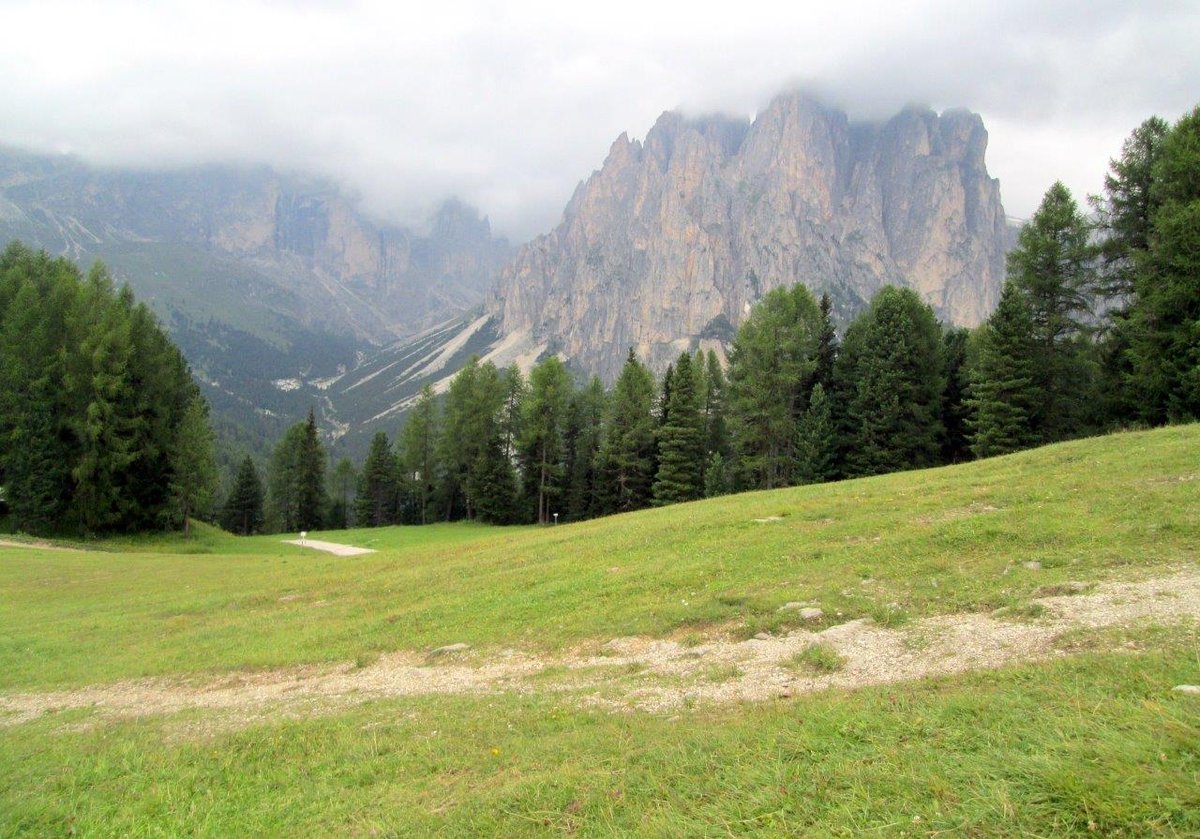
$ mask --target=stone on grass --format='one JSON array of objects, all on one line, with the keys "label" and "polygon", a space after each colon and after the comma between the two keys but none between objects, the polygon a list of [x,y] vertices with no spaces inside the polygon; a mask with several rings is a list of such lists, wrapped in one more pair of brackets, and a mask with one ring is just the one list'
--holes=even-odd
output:
[{"label": "stone on grass", "polygon": [[452,653],[464,651],[470,648],[469,644],[462,642],[451,644],[436,648],[431,651],[430,655],[437,656]]},{"label": "stone on grass", "polygon": [[824,613],[820,608],[812,607],[808,607],[801,609],[799,613],[801,618],[808,621],[818,620],[822,618]]},{"label": "stone on grass", "polygon": [[800,610],[806,607],[808,603],[801,601],[791,601],[784,604],[776,610],[780,612],[792,610]]},{"label": "stone on grass", "polygon": [[1200,695],[1200,685],[1192,685],[1182,684],[1174,687],[1172,691],[1192,695]]},{"label": "stone on grass", "polygon": [[1034,560],[1032,561],[1028,561],[1022,564],[1027,570],[1041,570],[1043,565],[1038,561]]}]

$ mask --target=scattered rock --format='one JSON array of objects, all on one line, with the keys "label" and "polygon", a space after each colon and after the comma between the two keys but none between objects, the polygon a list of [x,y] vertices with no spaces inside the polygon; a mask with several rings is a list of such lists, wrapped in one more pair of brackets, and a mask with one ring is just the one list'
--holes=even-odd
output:
[{"label": "scattered rock", "polygon": [[803,601],[790,601],[781,606],[776,610],[780,612],[794,610],[801,610],[809,604]]},{"label": "scattered rock", "polygon": [[812,607],[801,608],[799,615],[803,619],[809,621],[818,620],[822,618],[824,613],[820,608]]},{"label": "scattered rock", "polygon": [[1172,691],[1190,695],[1200,695],[1200,685],[1189,685],[1183,684],[1175,686]]},{"label": "scattered rock", "polygon": [[763,640],[761,641],[771,640],[772,636],[766,632],[757,632],[753,637],[757,640]]},{"label": "scattered rock", "polygon": [[460,642],[433,649],[430,653],[431,656],[437,656],[464,651],[470,649],[470,645],[464,642]]},{"label": "scattered rock", "polygon": [[762,518],[757,518],[752,521],[759,523],[766,523],[784,520],[782,516],[773,515]]},{"label": "scattered rock", "polygon": [[1038,561],[1034,560],[1032,561],[1028,561],[1023,563],[1023,567],[1027,569],[1036,571],[1042,569],[1042,564]]}]

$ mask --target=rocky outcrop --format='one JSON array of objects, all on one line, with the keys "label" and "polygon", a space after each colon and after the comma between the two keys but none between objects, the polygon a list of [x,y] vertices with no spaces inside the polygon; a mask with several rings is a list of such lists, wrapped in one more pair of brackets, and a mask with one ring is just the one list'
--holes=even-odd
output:
[{"label": "rocky outcrop", "polygon": [[527,332],[589,369],[613,378],[630,345],[657,367],[702,338],[726,340],[754,303],[772,288],[800,282],[818,292],[828,290],[842,319],[852,316],[884,283],[913,287],[946,321],[974,326],[987,316],[998,300],[1009,238],[997,181],[988,176],[984,160],[988,134],[977,114],[909,108],[884,124],[851,124],[845,115],[799,93],[777,97],[753,122],[717,116],[695,119],[664,112],[642,143],[622,135],[612,146],[602,167],[577,188],[558,227],[521,248],[489,295],[487,309],[500,320],[502,333]]},{"label": "rocky outcrop", "polygon": [[[121,264],[120,253],[157,244],[201,249],[251,270],[295,301],[286,315],[334,333],[378,341],[408,335],[477,306],[511,251],[507,242],[492,235],[488,220],[458,201],[448,201],[434,214],[428,234],[370,221],[335,186],[314,179],[282,175],[267,168],[212,166],[161,172],[98,169],[69,158],[52,158],[0,150],[0,234],[84,260],[97,256]],[[168,271],[159,248],[148,262],[154,271]],[[275,291],[245,288],[247,298],[262,299]],[[133,272],[128,278],[137,290],[143,279]]]}]

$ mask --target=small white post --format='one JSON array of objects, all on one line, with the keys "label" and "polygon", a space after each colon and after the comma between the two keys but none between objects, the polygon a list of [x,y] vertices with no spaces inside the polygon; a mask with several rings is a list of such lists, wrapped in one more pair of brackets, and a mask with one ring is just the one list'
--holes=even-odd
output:
[{"label": "small white post", "polygon": [[556,513],[553,513],[554,520],[554,524],[557,526],[559,513],[555,512]]},{"label": "small white post", "polygon": [[301,546],[304,546],[306,541],[307,533],[306,531],[300,531],[300,542]]}]

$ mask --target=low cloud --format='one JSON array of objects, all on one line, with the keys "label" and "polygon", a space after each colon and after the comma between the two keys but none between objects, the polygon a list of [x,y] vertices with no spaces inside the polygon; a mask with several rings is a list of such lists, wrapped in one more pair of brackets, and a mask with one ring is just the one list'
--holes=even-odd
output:
[{"label": "low cloud", "polygon": [[1172,119],[1195,104],[1200,85],[1200,12],[1191,4],[1150,2],[842,3],[818,10],[750,2],[708,10],[697,4],[607,3],[588,7],[561,3],[501,4],[448,1],[416,14],[404,4],[376,2],[76,2],[40,0],[0,6],[0,26],[9,36],[0,59],[0,142],[41,151],[68,151],[102,164],[161,167],[212,161],[261,163],[333,177],[360,196],[367,210],[398,223],[418,223],[445,197],[457,195],[488,212],[498,230],[519,240],[551,228],[578,181],[600,164],[611,141],[622,131],[642,137],[661,111],[672,108],[751,115],[785,86],[807,86],[860,119],[884,118],[911,101],[977,110],[992,132],[988,161],[1011,215],[1028,217],[1051,182],[1061,178],[1081,197],[1098,189],[1108,160],[1139,121],[1156,113]]}]

